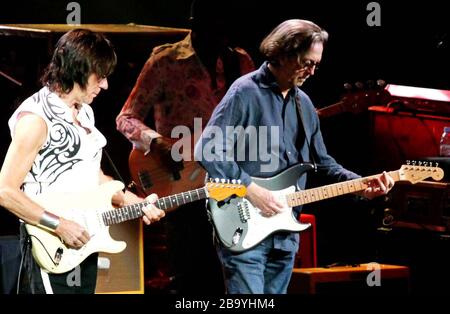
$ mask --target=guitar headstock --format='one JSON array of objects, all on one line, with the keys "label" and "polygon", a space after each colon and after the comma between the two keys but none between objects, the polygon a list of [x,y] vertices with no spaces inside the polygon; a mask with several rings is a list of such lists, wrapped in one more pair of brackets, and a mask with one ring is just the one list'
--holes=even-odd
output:
[{"label": "guitar headstock", "polygon": [[230,180],[226,180],[222,179],[223,180],[215,179],[217,180],[206,183],[206,188],[208,191],[208,196],[213,199],[217,201],[221,201],[225,199],[234,195],[240,197],[244,197],[246,194],[246,187],[238,182],[238,183],[234,180],[230,184]]},{"label": "guitar headstock", "polygon": [[443,169],[436,166],[428,166],[421,163],[418,165],[414,164],[410,164],[402,165],[399,170],[399,174],[400,180],[404,180],[413,183],[413,184],[424,180],[428,178],[433,178],[431,179],[438,181],[443,179],[444,173]]},{"label": "guitar headstock", "polygon": [[390,95],[386,88],[386,82],[382,80],[372,81],[368,80],[365,84],[361,82],[356,82],[355,84],[345,83],[344,87],[346,91],[338,102],[334,104],[318,109],[317,112],[320,118],[325,118],[346,112],[357,114],[364,112],[371,106],[382,105],[386,104],[390,98]]}]

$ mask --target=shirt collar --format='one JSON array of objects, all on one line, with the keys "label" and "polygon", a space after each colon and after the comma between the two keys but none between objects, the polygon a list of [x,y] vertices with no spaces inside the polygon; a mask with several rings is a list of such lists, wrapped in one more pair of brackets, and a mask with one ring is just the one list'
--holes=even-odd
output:
[{"label": "shirt collar", "polygon": [[[256,79],[258,83],[261,88],[266,88],[275,89],[279,90],[279,85],[277,82],[275,77],[268,67],[268,61],[265,61],[257,71],[256,78]],[[297,95],[297,91],[298,87],[290,89],[288,94],[292,96],[293,96]]]},{"label": "shirt collar", "polygon": [[[50,91],[47,87],[43,87],[46,89],[46,93],[48,93],[48,101],[53,105],[51,106],[57,107],[59,112],[59,116],[69,123],[73,123],[74,121],[72,111],[70,107],[55,93]],[[77,117],[80,122],[80,124],[84,127],[90,126],[87,118],[86,120],[86,110],[85,108],[86,104],[81,104]]]},{"label": "shirt collar", "polygon": [[268,61],[265,61],[260,67],[257,72],[256,79],[259,83],[260,88],[271,88],[278,87],[278,83],[276,81],[275,77],[272,73],[268,67]]}]

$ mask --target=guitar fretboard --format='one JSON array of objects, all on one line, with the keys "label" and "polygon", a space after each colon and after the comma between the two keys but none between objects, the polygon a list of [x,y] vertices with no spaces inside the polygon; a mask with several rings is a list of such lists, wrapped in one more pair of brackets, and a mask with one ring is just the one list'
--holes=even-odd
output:
[{"label": "guitar fretboard", "polygon": [[[102,218],[105,225],[111,225],[138,218],[144,216],[143,208],[151,203],[145,201],[143,202],[130,205],[107,211],[102,213]],[[165,197],[159,198],[154,205],[159,209],[166,210],[178,206],[192,202],[198,200],[204,199],[208,197],[207,191],[205,187],[197,189]]]},{"label": "guitar fretboard", "polygon": [[[315,188],[300,191],[286,195],[287,200],[289,207],[298,206],[346,194],[353,193],[365,190],[368,187],[367,182],[372,179],[380,176],[380,174],[371,176],[347,181]],[[400,180],[399,170],[389,172],[389,174],[396,182]]]}]

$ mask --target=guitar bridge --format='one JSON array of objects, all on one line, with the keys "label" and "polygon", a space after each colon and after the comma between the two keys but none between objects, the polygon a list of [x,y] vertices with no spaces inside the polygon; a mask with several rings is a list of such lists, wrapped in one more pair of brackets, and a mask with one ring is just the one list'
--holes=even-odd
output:
[{"label": "guitar bridge", "polygon": [[249,209],[248,204],[246,201],[242,201],[237,204],[237,207],[240,219],[242,223],[246,223],[250,218],[250,213]]}]

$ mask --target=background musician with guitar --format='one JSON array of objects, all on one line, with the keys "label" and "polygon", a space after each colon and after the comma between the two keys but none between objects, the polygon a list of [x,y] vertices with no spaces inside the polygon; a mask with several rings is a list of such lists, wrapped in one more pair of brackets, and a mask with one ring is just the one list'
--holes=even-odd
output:
[{"label": "background musician with guitar", "polygon": [[[130,172],[139,189],[143,191],[155,191],[160,195],[199,187],[204,184],[205,171],[192,159],[183,161],[183,165],[174,161],[171,152],[172,145],[171,132],[178,126],[187,127],[194,135],[194,118],[201,120],[204,125],[230,85],[238,77],[253,70],[253,63],[249,55],[242,49],[231,45],[230,31],[233,9],[236,9],[230,1],[212,1],[194,0],[191,6],[190,19],[191,31],[184,40],[156,47],[144,66],[130,95],[117,118],[117,129],[133,143],[133,151],[130,156]],[[204,202],[195,202],[188,205],[184,205],[169,213],[164,221],[166,230],[170,269],[169,276],[173,278],[171,289],[178,293],[223,293],[223,283],[220,273],[220,267],[211,240],[211,228],[207,220]],[[193,146],[188,139],[192,152]],[[203,274],[208,269],[208,276]],[[154,128],[150,127],[154,121]]]},{"label": "background musician with guitar", "polygon": [[[327,153],[321,133],[318,116],[310,98],[299,88],[310,76],[315,74],[321,61],[323,49],[328,37],[328,33],[310,21],[294,19],[286,21],[277,26],[261,43],[260,50],[266,60],[259,69],[238,79],[231,87],[215,110],[196,147],[195,155],[205,168],[210,176],[240,179],[247,187],[247,200],[258,209],[261,216],[270,217],[275,222],[282,214],[285,206],[272,190],[280,190],[280,187],[263,187],[260,183],[269,178],[278,186],[282,186],[283,182],[277,181],[277,175],[300,162],[314,162],[317,166],[317,174],[326,176],[335,181],[346,181],[360,176],[345,169]],[[227,293],[286,293],[299,243],[299,234],[292,232],[274,232],[256,245],[245,251],[232,250],[250,230],[236,228],[229,243],[218,243],[218,254],[223,266]],[[386,194],[394,184],[394,180],[386,172],[367,181],[367,187],[359,193],[368,198]],[[243,221],[250,219],[251,212],[249,206],[237,204],[235,211],[239,213],[238,220]],[[298,188],[305,188],[306,175],[299,178],[297,173]],[[227,128],[242,127],[236,132],[227,132]],[[230,228],[231,221],[224,221],[225,228]],[[261,177],[258,185],[253,177]],[[248,132],[252,127],[256,127],[256,132]],[[296,207],[294,211],[297,216],[300,208]],[[249,158],[256,155],[256,161]],[[216,133],[219,128],[223,133]],[[220,214],[220,206],[216,212]],[[270,223],[265,228],[270,227]]]},{"label": "background musician with guitar", "polygon": [[[112,179],[102,172],[100,165],[103,148],[106,144],[106,139],[95,126],[94,113],[90,105],[101,91],[108,88],[107,78],[116,67],[116,55],[109,41],[102,35],[84,29],[75,29],[63,35],[57,43],[51,61],[42,78],[44,87],[23,102],[10,118],[9,123],[12,139],[0,173],[0,205],[6,208],[22,220],[28,225],[34,225],[61,239],[61,245],[81,252],[93,235],[79,222],[58,215],[32,199],[50,193],[84,192],[94,190],[103,183]],[[49,273],[40,268],[31,255],[31,241],[42,241],[28,234],[23,222],[21,226],[22,260],[21,278],[19,293],[94,293],[97,274],[97,254],[88,254],[79,265],[76,280],[70,281],[71,271],[59,274]],[[119,205],[133,204],[143,199],[128,191],[124,193],[120,190],[112,197],[112,203]],[[143,219],[146,224],[157,221],[165,215],[163,211],[151,205],[143,208],[145,215]],[[151,195],[148,199],[151,203],[156,201],[156,195]],[[49,256],[58,263],[60,256]],[[57,255],[65,255],[62,248]]]}]

